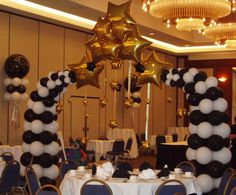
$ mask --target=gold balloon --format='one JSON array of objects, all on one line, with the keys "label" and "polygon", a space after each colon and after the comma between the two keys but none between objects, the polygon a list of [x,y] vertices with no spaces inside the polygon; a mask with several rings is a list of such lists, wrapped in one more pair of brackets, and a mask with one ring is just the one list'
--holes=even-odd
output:
[{"label": "gold balloon", "polygon": [[114,119],[115,120],[110,120],[109,123],[109,125],[112,129],[117,127],[118,125],[118,121]]},{"label": "gold balloon", "polygon": [[124,103],[125,108],[129,108],[132,107],[133,101],[131,99],[125,98]]},{"label": "gold balloon", "polygon": [[100,17],[97,22],[93,30],[94,33],[98,38],[103,36],[107,36],[108,38],[112,38],[111,35],[112,31],[111,26],[111,21],[106,18],[107,17],[103,18]]},{"label": "gold balloon", "polygon": [[59,104],[57,105],[56,106],[56,111],[58,114],[62,112],[64,108],[63,109],[63,105]]},{"label": "gold balloon", "polygon": [[86,144],[88,141],[88,137],[83,137],[85,138],[82,138],[81,142],[84,144]]},{"label": "gold balloon", "polygon": [[102,108],[106,106],[108,101],[108,100],[104,98],[100,98],[99,103]]},{"label": "gold balloon", "polygon": [[111,65],[112,69],[116,69],[116,70],[121,68],[122,67],[122,63],[119,61],[115,61],[111,62]]},{"label": "gold balloon", "polygon": [[90,61],[87,54],[85,54],[80,63],[76,64],[72,64],[68,65],[71,69],[71,70],[75,72],[76,78],[77,88],[79,88],[85,85],[90,85],[94,86],[98,88],[100,88],[99,83],[99,78],[98,80],[99,75],[102,71],[104,68],[104,66],[102,65],[96,65],[93,70],[94,71],[90,71],[86,68],[88,67],[87,63]]},{"label": "gold balloon", "polygon": [[102,50],[100,43],[98,42],[98,38],[95,36],[93,36],[86,44],[86,45],[89,49],[91,51],[93,62],[96,63],[102,60],[103,59]]},{"label": "gold balloon", "polygon": [[130,36],[123,42],[122,50],[121,51],[120,56],[122,59],[126,59],[135,60],[136,62],[140,62],[141,60],[141,54],[143,50],[144,50],[146,46],[151,44],[152,43],[142,38],[137,36],[138,37]]},{"label": "gold balloon", "polygon": [[102,53],[101,58],[102,56],[102,60],[103,59],[118,60],[119,53],[122,47],[120,44],[114,43],[115,42],[111,40],[107,40],[103,43],[101,43]]},{"label": "gold balloon", "polygon": [[161,87],[161,74],[164,69],[168,66],[171,65],[165,62],[161,62],[158,58],[155,51],[154,50],[148,55],[147,59],[148,60],[144,62],[145,71],[139,75],[137,83],[137,85],[141,85],[149,83],[152,83],[160,87]]},{"label": "gold balloon", "polygon": [[177,116],[178,118],[182,118],[183,116],[187,115],[187,109],[185,108],[178,108],[177,111]]},{"label": "gold balloon", "polygon": [[117,82],[113,81],[110,83],[111,90],[112,88],[113,91],[117,90],[115,91],[120,91],[121,89],[121,84]]}]

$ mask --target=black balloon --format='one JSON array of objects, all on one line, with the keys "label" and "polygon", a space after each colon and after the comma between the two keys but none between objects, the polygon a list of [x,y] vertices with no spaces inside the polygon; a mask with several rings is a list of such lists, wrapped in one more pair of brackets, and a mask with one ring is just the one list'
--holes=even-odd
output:
[{"label": "black balloon", "polygon": [[198,125],[205,120],[205,115],[198,110],[195,110],[191,112],[189,116],[189,119],[192,124],[197,125]]},{"label": "black balloon", "polygon": [[16,91],[16,87],[13,85],[11,84],[6,87],[6,91],[9,93],[12,93]]},{"label": "black balloon", "polygon": [[52,140],[57,142],[58,141],[58,137],[57,134],[52,134]]},{"label": "black balloon", "polygon": [[87,63],[87,68],[88,70],[93,72],[96,67],[96,64],[94,62],[91,62]]},{"label": "black balloon", "polygon": [[58,165],[59,161],[59,159],[58,155],[54,155],[56,156],[53,156],[52,162],[54,163],[52,164]]},{"label": "black balloon", "polygon": [[52,122],[54,118],[54,116],[51,112],[47,111],[43,112],[40,116],[40,120],[44,123],[48,124]]},{"label": "black balloon", "polygon": [[206,98],[213,100],[214,100],[218,99],[221,95],[222,92],[221,92],[219,88],[215,87],[212,87],[208,89],[206,93]]},{"label": "black balloon", "polygon": [[222,149],[224,145],[224,140],[221,136],[217,135],[212,135],[211,137],[207,139],[207,146],[210,150],[214,151],[218,151]]},{"label": "black balloon", "polygon": [[59,78],[59,80],[63,82],[65,78],[64,74],[63,76],[62,74]]},{"label": "black balloon", "polygon": [[42,144],[46,144],[46,145],[51,143],[53,141],[53,137],[51,133],[47,131],[43,131],[43,132],[39,134],[39,140]]},{"label": "black balloon", "polygon": [[141,101],[141,98],[132,98],[133,100],[134,101],[132,102],[141,103],[142,99]]},{"label": "black balloon", "polygon": [[189,71],[188,70],[187,68],[184,68],[180,70],[179,73],[180,78],[182,78],[185,73]]},{"label": "black balloon", "polygon": [[50,107],[54,105],[55,102],[53,98],[49,97],[47,97],[43,99],[43,103],[46,107]]},{"label": "black balloon", "polygon": [[32,157],[33,157],[30,152],[25,152],[27,153],[23,153],[20,158],[20,161],[23,166],[27,166],[31,164]]},{"label": "black balloon", "polygon": [[203,139],[196,134],[191,134],[193,135],[190,135],[187,141],[188,142],[188,146],[191,148],[196,150],[197,149],[205,145],[206,144],[206,140],[204,139]]},{"label": "black balloon", "polygon": [[49,96],[53,98],[57,97],[58,95],[58,91],[55,89],[50,89],[49,92]]},{"label": "black balloon", "polygon": [[4,66],[5,71],[7,75],[11,78],[17,77],[22,78],[26,76],[28,74],[30,67],[29,63],[26,57],[22,55],[18,54],[16,54],[9,56],[6,60]]},{"label": "black balloon", "polygon": [[230,139],[229,138],[225,138],[223,142],[224,142],[224,147],[227,147],[227,149],[230,145]]},{"label": "black balloon", "polygon": [[23,136],[23,141],[28,144],[30,144],[35,141],[37,140],[37,138],[36,134],[35,134],[31,131],[29,130],[24,132],[22,138]]},{"label": "black balloon", "polygon": [[205,72],[201,72],[197,73],[194,77],[194,81],[195,83],[199,81],[205,81],[207,78],[207,76]]},{"label": "black balloon", "polygon": [[187,83],[184,88],[185,92],[189,94],[191,94],[195,92],[195,84],[192,82],[188,83]]},{"label": "black balloon", "polygon": [[63,86],[56,86],[54,90],[55,90],[59,93],[63,91]]},{"label": "black balloon", "polygon": [[181,88],[184,87],[185,83],[183,79],[181,79],[181,78],[176,81],[176,86]]},{"label": "black balloon", "polygon": [[229,115],[228,114],[224,112],[223,114],[222,112],[222,118],[223,122],[228,123],[229,121]]},{"label": "black balloon", "polygon": [[176,81],[172,80],[171,79],[170,84],[172,87],[176,86]]},{"label": "black balloon", "polygon": [[39,95],[37,91],[32,91],[30,95],[31,100],[36,101],[41,101],[42,99]]},{"label": "black balloon", "polygon": [[33,122],[32,121],[37,119],[37,115],[30,109],[26,111],[25,110],[24,116],[25,120],[29,122]]},{"label": "black balloon", "polygon": [[52,73],[51,75],[51,79],[54,81],[56,81],[58,78],[58,74],[56,73]]},{"label": "black balloon", "polygon": [[47,82],[50,80],[46,77],[40,79],[40,83],[43,87],[47,87]]},{"label": "black balloon", "polygon": [[164,69],[162,72],[160,77],[162,82],[164,82],[168,79],[166,77],[169,72],[167,69]]},{"label": "black balloon", "polygon": [[69,76],[70,78],[72,83],[75,83],[76,81],[76,76],[74,72],[72,71],[69,72]]},{"label": "black balloon", "polygon": [[198,106],[201,100],[202,100],[202,96],[200,94],[196,93],[193,93],[189,95],[188,99],[188,103],[193,106]]},{"label": "black balloon", "polygon": [[193,160],[191,161],[194,166],[195,166],[196,170],[196,175],[194,176],[202,175],[200,174],[205,174],[206,172],[206,167],[203,165],[202,165],[195,160]]},{"label": "black balloon", "polygon": [[177,68],[173,68],[175,69],[172,69],[172,74],[178,74],[179,72]]},{"label": "black balloon", "polygon": [[[130,92],[133,93],[139,91],[141,88],[141,86],[137,86],[136,84],[137,84],[138,77],[136,75],[132,74],[131,77],[131,82],[130,80],[131,83],[130,88]],[[128,89],[128,77],[127,77],[124,82],[124,86],[127,91]]]},{"label": "black balloon", "polygon": [[20,85],[16,88],[18,93],[22,94],[26,92],[26,87],[24,85]]},{"label": "black balloon", "polygon": [[[47,177],[41,177],[40,180],[40,182],[42,186],[47,184],[56,185],[56,180],[53,180]],[[47,190],[47,188],[44,189]]]},{"label": "black balloon", "polygon": [[222,176],[224,171],[224,167],[222,163],[218,161],[211,161],[207,166],[207,174],[214,178],[218,178]]},{"label": "black balloon", "polygon": [[210,112],[212,113],[207,114],[207,120],[211,125],[215,126],[219,125],[223,122],[224,118],[223,112],[222,114],[220,111],[213,110],[215,111]]},{"label": "black balloon", "polygon": [[53,163],[53,157],[49,154],[45,153],[41,155],[40,155],[38,159],[38,164],[42,166],[44,168],[49,168]]},{"label": "black balloon", "polygon": [[145,70],[145,66],[140,63],[137,63],[135,66],[136,72],[143,73]]}]

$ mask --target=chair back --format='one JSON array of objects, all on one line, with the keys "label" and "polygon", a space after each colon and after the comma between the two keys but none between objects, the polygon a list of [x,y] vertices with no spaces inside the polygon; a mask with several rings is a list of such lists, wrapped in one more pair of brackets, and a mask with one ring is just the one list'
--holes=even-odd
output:
[{"label": "chair back", "polygon": [[230,195],[236,195],[236,187],[234,187],[230,193]]},{"label": "chair back", "polygon": [[9,152],[4,152],[3,154],[2,152],[1,158],[2,156],[3,160],[7,162],[7,163],[13,160],[14,160],[13,154]]},{"label": "chair back", "polygon": [[136,138],[138,147],[142,146],[142,143],[140,138],[138,134],[136,134]]},{"label": "chair back", "polygon": [[3,171],[2,176],[0,183],[0,188],[5,190],[6,191],[10,191],[12,187],[13,187],[17,186],[17,182],[19,177],[20,167],[19,163],[17,161],[13,160],[14,161],[10,161],[6,166]]},{"label": "chair back", "polygon": [[196,168],[193,163],[192,163],[188,161],[182,161],[184,162],[180,162],[176,167],[182,169],[183,172],[192,172],[194,176],[195,174],[196,176]]},{"label": "chair back", "polygon": [[113,145],[112,152],[116,155],[122,154],[124,151],[124,144],[125,146],[124,141],[123,139],[118,139],[116,140],[115,141]]},{"label": "chair back", "polygon": [[121,162],[117,165],[117,169],[122,169],[126,171],[133,171],[133,169],[132,165],[127,162]]},{"label": "chair back", "polygon": [[172,136],[173,142],[177,142],[178,140],[178,134],[177,133],[173,133]]},{"label": "chair back", "polygon": [[169,180],[162,183],[157,189],[155,193],[155,195],[186,195],[187,193],[186,187],[185,187],[183,183],[177,180],[173,179],[174,180]]},{"label": "chair back", "polygon": [[35,195],[35,193],[39,190],[41,186],[38,178],[35,172],[32,167],[28,166],[25,169],[25,173],[27,185],[29,190],[30,195]]},{"label": "chair back", "polygon": [[126,151],[128,151],[128,153],[131,149],[133,141],[133,139],[134,138],[130,137],[129,138],[126,145],[125,150]]},{"label": "chair back", "polygon": [[70,170],[76,170],[78,166],[74,161],[66,160],[64,160],[61,165],[60,168],[60,180],[62,181],[66,173]]},{"label": "chair back", "polygon": [[[54,185],[46,184],[39,188],[35,194],[36,195],[61,195],[61,193],[59,189],[55,186]],[[51,189],[50,191],[48,190]]]},{"label": "chair back", "polygon": [[161,143],[165,143],[166,141],[165,136],[163,135],[157,135],[156,140],[156,146],[158,147]]},{"label": "chair back", "polygon": [[223,194],[226,187],[227,183],[232,175],[233,175],[233,169],[231,168],[227,168],[229,169],[226,169],[222,177],[217,193],[217,195],[221,195]]},{"label": "chair back", "polygon": [[83,195],[113,195],[111,188],[108,185],[108,184],[101,180],[97,179],[92,179],[87,181],[86,181],[81,188],[80,194]]},{"label": "chair back", "polygon": [[224,195],[229,195],[233,189],[235,186],[236,188],[236,174],[234,171],[233,173],[229,179],[227,183],[224,191]]}]

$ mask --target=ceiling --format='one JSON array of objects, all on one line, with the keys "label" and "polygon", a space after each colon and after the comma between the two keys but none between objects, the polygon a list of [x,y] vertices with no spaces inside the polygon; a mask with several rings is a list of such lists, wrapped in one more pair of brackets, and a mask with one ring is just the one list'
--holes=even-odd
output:
[{"label": "ceiling", "polygon": [[[155,39],[154,42],[157,41],[156,46],[162,49],[172,53],[181,54],[201,52],[204,54],[207,51],[221,52],[224,51],[224,56],[227,50],[227,59],[230,52],[223,47],[211,49],[202,47],[200,48],[191,46],[201,46],[214,45],[213,40],[208,39],[202,35],[197,32],[193,32],[179,31],[175,29],[175,27],[168,28],[163,24],[161,20],[154,17],[147,13],[142,10],[142,5],[141,0],[132,0],[131,9],[131,15],[136,21],[139,26],[141,32],[144,36],[148,36],[150,38]],[[26,0],[32,2],[52,8],[68,13],[85,18],[92,20],[92,23],[98,19],[98,17],[105,16],[107,8],[108,0]],[[32,13],[30,9],[22,11],[17,8],[19,7],[9,6],[7,4],[8,2],[12,2],[13,5],[15,2],[26,1],[24,0],[0,0],[0,8],[9,11],[14,11],[14,13],[19,13],[27,16],[39,18],[45,20],[52,22],[62,24],[74,28],[82,29],[91,32],[91,27],[84,27],[77,22],[71,23],[66,22],[61,20],[61,18],[53,18],[46,15],[41,15],[33,12]],[[171,44],[172,50],[160,47],[158,40],[168,44]],[[128,0],[109,0],[113,3],[118,4],[122,4]],[[7,6],[3,6],[5,1],[6,3]],[[193,49],[197,48],[197,50]]]}]

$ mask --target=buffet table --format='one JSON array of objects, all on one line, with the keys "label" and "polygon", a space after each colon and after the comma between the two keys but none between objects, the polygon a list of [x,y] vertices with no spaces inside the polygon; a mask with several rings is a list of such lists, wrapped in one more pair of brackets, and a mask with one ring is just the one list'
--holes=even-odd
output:
[{"label": "buffet table", "polygon": [[127,140],[128,140],[130,136],[131,138],[132,136],[133,140],[132,146],[130,152],[130,157],[133,158],[137,158],[138,156],[138,147],[136,137],[135,131],[132,129],[120,129],[117,128],[113,129],[108,129],[106,132],[106,137],[110,140],[123,139],[125,142],[125,146],[127,142]]},{"label": "buffet table", "polygon": [[156,167],[157,169],[161,169],[167,164],[170,170],[173,170],[177,165],[179,163],[183,161],[186,161],[186,151],[188,147],[187,142],[185,141],[180,141],[182,142],[178,142],[164,143],[160,144],[157,150],[157,156]]},{"label": "buffet table", "polygon": [[6,145],[0,145],[0,157],[1,155],[1,154],[5,152],[9,152],[12,153],[15,160],[20,161],[20,158],[23,152],[22,153],[22,149],[21,145],[12,146]]}]

